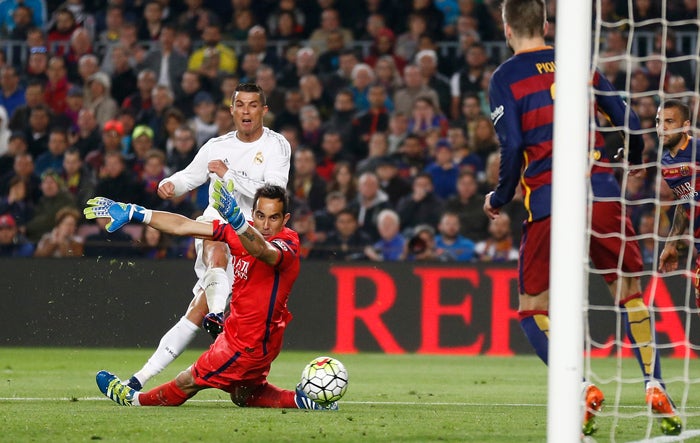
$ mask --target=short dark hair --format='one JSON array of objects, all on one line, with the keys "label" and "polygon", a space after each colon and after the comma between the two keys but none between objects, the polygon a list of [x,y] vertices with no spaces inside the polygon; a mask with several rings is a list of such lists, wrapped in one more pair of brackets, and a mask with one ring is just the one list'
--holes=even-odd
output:
[{"label": "short dark hair", "polygon": [[681,115],[682,121],[690,121],[690,110],[688,105],[681,101],[677,99],[670,99],[665,101],[662,105],[663,109],[669,109],[673,108],[678,109]]},{"label": "short dark hair", "polygon": [[280,186],[267,183],[257,190],[254,196],[253,209],[256,209],[259,198],[264,198],[281,201],[283,204],[282,213],[286,215],[289,211],[289,197],[286,191],[286,189]]},{"label": "short dark hair", "polygon": [[266,97],[264,92],[261,87],[257,84],[253,83],[239,83],[236,88],[233,95],[232,99],[232,103],[234,102],[236,93],[239,92],[245,92],[258,93],[260,98],[261,103],[265,106],[267,106]]},{"label": "short dark hair", "polygon": [[544,36],[544,25],[546,18],[546,9],[544,0],[505,0],[502,5],[503,11],[503,19],[512,29],[515,34],[522,37]]}]

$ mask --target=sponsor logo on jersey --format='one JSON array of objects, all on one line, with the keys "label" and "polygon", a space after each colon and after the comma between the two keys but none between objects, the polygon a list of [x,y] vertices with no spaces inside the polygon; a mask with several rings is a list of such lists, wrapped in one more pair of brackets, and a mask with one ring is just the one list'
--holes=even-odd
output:
[{"label": "sponsor logo on jersey", "polygon": [[500,105],[491,112],[491,118],[494,125],[494,127],[503,116],[504,114],[504,106]]}]

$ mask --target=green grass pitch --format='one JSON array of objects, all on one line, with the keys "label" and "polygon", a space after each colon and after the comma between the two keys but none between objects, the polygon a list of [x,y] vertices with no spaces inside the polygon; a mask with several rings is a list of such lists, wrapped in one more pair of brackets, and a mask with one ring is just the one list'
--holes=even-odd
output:
[{"label": "green grass pitch", "polygon": [[[94,376],[99,369],[106,369],[126,378],[147,359],[152,350],[120,349],[0,348],[0,442],[63,442],[86,441],[157,442],[296,442],[300,441],[357,442],[541,442],[546,440],[547,369],[536,357],[524,356],[511,358],[374,354],[335,355],[349,368],[350,384],[337,412],[321,412],[240,408],[232,404],[225,393],[215,390],[205,390],[178,408],[122,408],[103,397],[95,385]],[[641,383],[624,383],[619,394],[615,385],[602,386],[608,398],[605,414],[598,419],[600,428],[594,441],[648,441],[647,432],[652,441],[699,441],[700,401],[693,387],[684,398],[682,381],[672,381],[668,387],[679,405],[681,398],[685,431],[681,439],[662,437],[654,420],[647,417]],[[290,389],[298,382],[303,365],[323,352],[283,352],[273,365],[269,379],[273,384]],[[162,374],[148,384],[147,388],[168,381],[195,359],[202,350],[189,350]],[[617,371],[614,359],[593,359],[592,366],[604,377],[613,377]],[[683,361],[666,359],[663,363],[667,378],[683,375]],[[635,361],[623,360],[622,372],[627,378],[639,377]],[[621,396],[617,410],[623,417],[617,420],[612,416],[616,395]]]}]

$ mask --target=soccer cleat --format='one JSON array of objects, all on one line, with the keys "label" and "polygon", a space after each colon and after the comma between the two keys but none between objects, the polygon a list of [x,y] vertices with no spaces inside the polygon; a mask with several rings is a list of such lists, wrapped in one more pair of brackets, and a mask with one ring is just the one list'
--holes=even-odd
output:
[{"label": "soccer cleat", "polygon": [[585,403],[585,408],[582,429],[582,433],[587,436],[594,434],[597,431],[598,427],[595,421],[595,415],[602,410],[604,400],[604,395],[601,390],[591,383],[586,383],[583,392]]},{"label": "soccer cleat", "polygon": [[209,313],[203,318],[202,326],[212,337],[215,340],[222,331],[223,333],[224,323],[223,313]]},{"label": "soccer cleat", "polygon": [[139,392],[123,384],[119,378],[107,371],[102,370],[97,373],[96,378],[96,382],[101,392],[116,403],[122,406],[132,406],[136,395]]},{"label": "soccer cleat", "polygon": [[659,419],[662,433],[666,435],[679,435],[682,430],[682,422],[676,411],[675,406],[670,398],[658,381],[652,381],[648,383],[646,390],[646,401],[651,407],[654,413],[659,415]]},{"label": "soccer cleat", "polygon": [[336,401],[324,406],[314,401],[307,396],[302,389],[299,383],[296,388],[295,395],[294,399],[296,404],[299,409],[324,410],[338,410],[338,405]]},{"label": "soccer cleat", "polygon": [[128,381],[122,382],[124,385],[136,391],[141,391],[143,387],[140,381],[134,376],[132,376]]}]

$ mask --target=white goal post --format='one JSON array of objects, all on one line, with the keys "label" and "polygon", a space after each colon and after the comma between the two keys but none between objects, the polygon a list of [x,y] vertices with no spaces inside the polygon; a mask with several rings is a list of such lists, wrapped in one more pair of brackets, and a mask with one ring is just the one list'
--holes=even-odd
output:
[{"label": "white goal post", "polygon": [[550,319],[548,385],[547,438],[548,442],[579,442],[581,434],[582,409],[580,401],[583,370],[583,305],[587,290],[587,279],[584,263],[587,259],[586,246],[586,201],[589,130],[589,88],[591,68],[591,27],[590,18],[592,0],[557,0],[556,57],[553,158],[550,287]]}]

